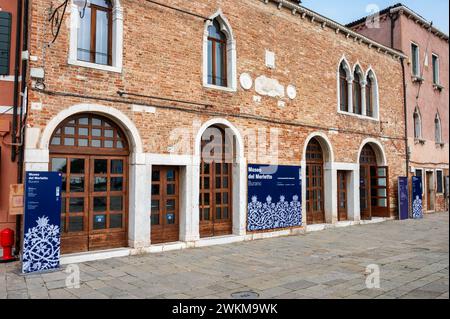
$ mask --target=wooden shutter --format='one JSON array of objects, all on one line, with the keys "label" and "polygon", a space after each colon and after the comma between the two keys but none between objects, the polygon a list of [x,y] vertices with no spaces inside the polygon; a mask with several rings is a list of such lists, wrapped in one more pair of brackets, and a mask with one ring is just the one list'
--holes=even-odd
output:
[{"label": "wooden shutter", "polygon": [[10,54],[11,40],[11,14],[7,12],[0,11],[0,75],[8,75],[9,73]]}]

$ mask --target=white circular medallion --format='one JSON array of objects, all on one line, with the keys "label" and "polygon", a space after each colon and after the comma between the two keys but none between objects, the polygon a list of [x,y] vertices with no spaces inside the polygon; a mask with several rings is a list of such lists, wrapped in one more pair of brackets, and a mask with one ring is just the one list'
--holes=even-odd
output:
[{"label": "white circular medallion", "polygon": [[287,91],[287,95],[291,100],[295,99],[297,95],[297,91],[295,86],[291,85],[289,85],[286,90]]},{"label": "white circular medallion", "polygon": [[241,86],[244,90],[248,90],[252,88],[253,84],[253,81],[251,77],[248,73],[242,73],[240,76],[240,82]]}]

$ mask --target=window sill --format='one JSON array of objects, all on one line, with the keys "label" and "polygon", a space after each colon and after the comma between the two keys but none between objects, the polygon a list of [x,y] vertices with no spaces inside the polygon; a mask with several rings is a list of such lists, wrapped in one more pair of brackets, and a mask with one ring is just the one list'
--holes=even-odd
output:
[{"label": "window sill", "polygon": [[379,118],[371,117],[364,115],[355,114],[355,113],[346,112],[339,110],[338,109],[338,113],[344,115],[351,116],[364,120],[368,120],[376,122],[379,122]]},{"label": "window sill", "polygon": [[227,92],[231,92],[233,93],[238,91],[235,88],[225,87],[215,85],[207,84],[203,84],[203,87],[209,89],[219,90]]},{"label": "window sill", "polygon": [[435,91],[436,90],[440,92],[442,91],[444,87],[443,86],[439,84],[433,83],[433,87]]},{"label": "window sill", "polygon": [[442,148],[444,148],[445,144],[446,143],[440,142],[436,142],[436,146]]},{"label": "window sill", "polygon": [[68,64],[70,65],[88,68],[104,71],[108,72],[121,73],[122,73],[122,68],[120,67],[111,66],[98,64],[83,61],[73,60],[69,59]]},{"label": "window sill", "polygon": [[424,78],[421,77],[416,75],[413,75],[412,78],[412,82],[415,83],[420,83],[420,84],[424,82]]},{"label": "window sill", "polygon": [[414,144],[419,144],[423,145],[425,144],[425,140],[424,139],[416,138],[415,138],[414,142],[416,143]]}]

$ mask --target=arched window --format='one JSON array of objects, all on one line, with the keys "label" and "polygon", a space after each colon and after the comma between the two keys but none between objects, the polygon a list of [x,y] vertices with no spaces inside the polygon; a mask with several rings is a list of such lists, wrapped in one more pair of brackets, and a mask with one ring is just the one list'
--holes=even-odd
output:
[{"label": "arched window", "polygon": [[435,142],[439,144],[442,143],[441,126],[441,124],[440,119],[438,113],[435,118]]},{"label": "arched window", "polygon": [[73,1],[71,7],[69,64],[116,72],[121,72],[122,67],[123,39],[123,12],[119,0],[89,0],[84,8],[84,1]]},{"label": "arched window", "polygon": [[344,62],[342,62],[339,69],[339,80],[340,100],[340,110],[344,112],[348,112],[349,108],[348,107],[348,88],[347,73],[344,66]]},{"label": "arched window", "polygon": [[220,10],[212,16],[206,21],[203,38],[203,86],[209,88],[230,91],[237,91],[237,70],[236,63],[237,59],[236,48],[236,42],[234,38],[232,29],[228,21]]},{"label": "arched window", "polygon": [[373,102],[374,98],[373,93],[373,85],[372,81],[370,77],[367,77],[366,90],[366,115],[370,117],[374,117]]},{"label": "arched window", "polygon": [[227,85],[227,37],[221,30],[220,24],[217,20],[214,20],[212,25],[209,26],[208,31],[208,84],[226,87]]},{"label": "arched window", "polygon": [[378,84],[376,76],[373,70],[370,67],[366,75],[365,80],[366,84],[365,91],[365,115],[369,117],[375,118],[379,118],[378,91]]},{"label": "arched window", "polygon": [[357,69],[354,74],[353,91],[353,113],[361,115],[362,113],[362,101],[361,88],[362,90],[360,73]]},{"label": "arched window", "polygon": [[112,4],[110,0],[90,0],[85,9],[84,16],[80,20],[80,26],[78,30],[77,45],[77,56],[78,60],[88,62],[99,64],[108,65],[112,65],[112,43],[111,39],[112,35]]},{"label": "arched window", "polygon": [[421,137],[421,120],[420,115],[418,110],[416,109],[413,115],[414,127],[414,138],[416,139],[420,139]]}]

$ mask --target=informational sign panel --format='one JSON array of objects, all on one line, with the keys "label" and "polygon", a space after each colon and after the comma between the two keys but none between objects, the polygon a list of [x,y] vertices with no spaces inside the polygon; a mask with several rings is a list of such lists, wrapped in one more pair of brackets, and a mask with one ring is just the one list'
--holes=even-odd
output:
[{"label": "informational sign panel", "polygon": [[418,219],[423,218],[423,204],[422,199],[423,190],[422,179],[421,177],[413,176],[412,179],[412,216],[414,219]]},{"label": "informational sign panel", "polygon": [[400,220],[404,220],[409,218],[409,197],[408,182],[408,178],[406,177],[399,177],[398,180],[398,200],[399,218]]},{"label": "informational sign panel", "polygon": [[27,172],[25,178],[25,201],[24,232],[22,266],[22,273],[28,273],[46,271],[59,268],[60,252],[60,222],[61,200],[61,192],[62,178],[61,173],[49,172]]},{"label": "informational sign panel", "polygon": [[269,166],[248,164],[248,216],[247,227],[248,231],[256,231],[292,227],[302,225],[301,185],[301,168],[298,166]]}]

